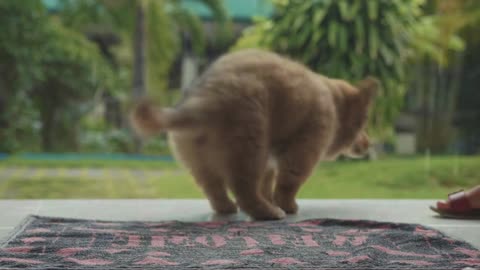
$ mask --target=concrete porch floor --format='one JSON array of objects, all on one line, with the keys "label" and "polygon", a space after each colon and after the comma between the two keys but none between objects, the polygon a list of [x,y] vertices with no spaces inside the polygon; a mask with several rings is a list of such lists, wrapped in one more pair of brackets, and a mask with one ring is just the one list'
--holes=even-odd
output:
[{"label": "concrete porch floor", "polygon": [[[89,219],[112,220],[132,220],[151,221],[174,220],[188,221],[229,220],[244,220],[248,218],[243,214],[228,216],[218,216],[214,215],[206,200],[140,200],[128,199],[126,200],[0,200],[0,239],[5,236],[29,214],[48,216]],[[380,221],[410,223],[416,223],[435,228],[454,238],[465,240],[480,250],[480,220],[459,220],[438,218],[428,207],[435,204],[435,200],[299,200],[300,208],[299,214],[287,217],[292,221],[316,218],[361,219]]]}]

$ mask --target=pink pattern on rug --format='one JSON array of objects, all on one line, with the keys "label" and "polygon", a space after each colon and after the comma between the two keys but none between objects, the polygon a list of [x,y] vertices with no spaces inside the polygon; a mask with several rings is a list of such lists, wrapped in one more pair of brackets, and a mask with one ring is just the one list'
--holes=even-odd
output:
[{"label": "pink pattern on rug", "polygon": [[473,266],[480,266],[480,259],[465,259],[463,260],[459,260],[453,262],[456,264],[463,264]]},{"label": "pink pattern on rug", "polygon": [[301,228],[303,231],[310,232],[322,232],[323,230],[319,228],[307,228],[303,227]]},{"label": "pink pattern on rug", "polygon": [[211,222],[199,222],[195,223],[195,225],[207,228],[218,228],[226,224],[226,222],[222,221],[213,221]]},{"label": "pink pattern on rug", "polygon": [[471,257],[479,257],[480,255],[480,251],[474,250],[464,248],[456,247],[458,248],[454,248],[454,250],[462,253],[467,255]]},{"label": "pink pattern on rug", "polygon": [[262,227],[266,225],[261,222],[245,222],[238,225],[241,225],[239,226],[246,227]]},{"label": "pink pattern on rug", "polygon": [[171,256],[171,254],[166,252],[156,251],[151,251],[153,252],[148,252],[147,255],[151,256],[155,256],[153,257],[158,256],[160,257],[165,256]]},{"label": "pink pattern on rug", "polygon": [[355,235],[359,234],[360,231],[357,229],[351,229],[347,230],[341,233],[344,234],[351,235]]},{"label": "pink pattern on rug", "polygon": [[315,227],[321,224],[324,221],[316,220],[311,220],[313,221],[309,221],[293,223],[289,224],[289,226],[296,227]]},{"label": "pink pattern on rug", "polygon": [[389,228],[384,228],[368,229],[359,233],[363,233],[363,232],[368,234],[373,233],[381,233],[386,231],[388,231],[386,230],[391,228],[387,226]]},{"label": "pink pattern on rug", "polygon": [[336,251],[330,250],[325,252],[330,256],[346,256],[351,255],[351,253],[342,251]]},{"label": "pink pattern on rug", "polygon": [[213,241],[213,245],[209,244],[206,236],[200,236],[195,239],[195,241],[209,247],[213,247],[217,248],[226,245],[226,241],[225,240],[222,236],[218,235],[212,235],[211,238]]},{"label": "pink pattern on rug", "polygon": [[334,245],[339,246],[343,246],[347,239],[347,237],[341,235],[337,235],[336,234],[335,239],[333,242]]},{"label": "pink pattern on rug", "polygon": [[282,235],[268,235],[268,236],[273,244],[276,245],[285,245],[285,241],[282,239]]},{"label": "pink pattern on rug", "polygon": [[358,236],[354,237],[354,238],[352,242],[351,242],[353,246],[357,246],[361,245],[365,243],[367,239],[367,236]]},{"label": "pink pattern on rug", "polygon": [[34,248],[31,246],[17,246],[19,247],[2,248],[0,250],[5,252],[12,253],[21,253],[23,254],[28,253]]},{"label": "pink pattern on rug", "polygon": [[[350,242],[352,246],[357,246],[361,245],[365,243],[367,239],[367,236],[355,236]],[[340,235],[336,235],[333,244],[337,246],[343,246],[348,239],[347,237]]]},{"label": "pink pattern on rug", "polygon": [[305,235],[301,237],[305,245],[305,246],[312,247],[317,247],[320,245],[315,241],[313,239],[313,235]]},{"label": "pink pattern on rug", "polygon": [[150,229],[150,231],[155,232],[167,232],[171,231],[169,229],[161,228],[154,228]]},{"label": "pink pattern on rug", "polygon": [[41,264],[45,263],[45,262],[37,260],[28,259],[14,258],[0,258],[0,262],[13,262],[23,264]]},{"label": "pink pattern on rug", "polygon": [[127,247],[133,247],[133,248],[141,246],[140,245],[140,236],[138,235],[129,235],[128,237],[129,241],[128,242]]},{"label": "pink pattern on rug", "polygon": [[30,244],[36,242],[45,242],[46,240],[45,238],[39,237],[29,237],[27,238],[23,238],[22,241],[23,242],[27,244]]},{"label": "pink pattern on rug", "polygon": [[250,237],[246,236],[242,238],[244,239],[246,243],[248,248],[256,247],[259,243],[254,239]]},{"label": "pink pattern on rug", "polygon": [[456,241],[456,240],[449,237],[446,237],[442,238],[442,239],[448,242],[453,245]]},{"label": "pink pattern on rug", "polygon": [[282,258],[274,259],[270,260],[269,263],[272,263],[284,265],[301,264],[305,264],[305,262],[302,262],[294,258],[288,257],[284,257],[286,258]]},{"label": "pink pattern on rug", "polygon": [[51,230],[44,228],[36,228],[34,229],[26,230],[26,233],[32,234],[37,233],[46,233],[51,232]]},{"label": "pink pattern on rug", "polygon": [[88,247],[92,247],[96,240],[96,236],[92,236],[92,237],[88,245]]},{"label": "pink pattern on rug", "polygon": [[243,232],[247,231],[246,229],[242,228],[230,228],[229,227],[228,232],[235,233],[239,232]]},{"label": "pink pattern on rug", "polygon": [[172,221],[166,221],[162,222],[144,222],[143,224],[148,227],[161,227],[174,224],[176,222]]},{"label": "pink pattern on rug", "polygon": [[79,252],[83,251],[88,250],[87,248],[73,247],[71,248],[64,248],[57,251],[56,253],[61,256],[68,257],[73,255]]},{"label": "pink pattern on rug", "polygon": [[159,258],[152,257],[148,257],[140,261],[133,264],[142,265],[150,264],[159,265],[178,265],[178,263]]},{"label": "pink pattern on rug", "polygon": [[414,233],[416,234],[425,235],[423,236],[433,237],[438,235],[439,234],[435,231],[427,229],[422,228],[417,226]]},{"label": "pink pattern on rug", "polygon": [[104,251],[110,254],[114,254],[123,252],[128,251],[130,250],[128,249],[119,249],[109,248],[111,249],[107,249]]},{"label": "pink pattern on rug", "polygon": [[118,247],[123,246],[128,247],[135,248],[140,246],[140,236],[138,235],[128,235],[128,243],[125,245],[114,244],[111,246],[115,247]]},{"label": "pink pattern on rug", "polygon": [[101,233],[120,234],[130,234],[135,232],[133,231],[122,230],[110,229],[98,229],[83,227],[75,227],[71,229],[74,230],[85,231],[89,232],[96,233]]},{"label": "pink pattern on rug", "polygon": [[156,235],[152,236],[151,241],[151,247],[164,247],[165,245],[165,240],[164,236],[154,236]]},{"label": "pink pattern on rug", "polygon": [[391,255],[406,256],[424,257],[427,258],[440,258],[440,255],[421,254],[419,253],[409,252],[405,252],[389,249],[389,248],[377,245],[372,245],[371,247]]},{"label": "pink pattern on rug", "polygon": [[114,262],[106,260],[100,259],[87,259],[81,260],[83,259],[69,258],[64,259],[67,261],[73,262],[80,265],[95,266],[104,265],[108,265],[113,263]]},{"label": "pink pattern on rug", "polygon": [[188,240],[188,237],[184,236],[172,236],[170,240],[172,243],[178,245],[182,243],[183,242]]},{"label": "pink pattern on rug", "polygon": [[344,262],[353,263],[357,263],[362,261],[369,260],[370,258],[370,257],[366,255],[361,255],[363,256],[358,256],[350,258],[346,260],[344,260]]},{"label": "pink pattern on rug", "polygon": [[350,229],[345,231],[340,234],[344,235],[366,235],[374,233],[380,233],[385,231],[387,230],[382,228],[379,228],[375,229],[367,229],[363,230],[355,229]]},{"label": "pink pattern on rug", "polygon": [[259,255],[264,253],[264,251],[260,249],[252,249],[248,250],[245,250],[240,253],[240,255]]},{"label": "pink pattern on rug", "polygon": [[204,265],[219,265],[234,264],[238,262],[233,260],[228,260],[221,259],[217,260],[209,260],[201,264]]},{"label": "pink pattern on rug", "polygon": [[435,264],[430,262],[425,261],[415,260],[393,260],[389,262],[393,263],[408,264],[412,265],[421,266],[427,266]]}]

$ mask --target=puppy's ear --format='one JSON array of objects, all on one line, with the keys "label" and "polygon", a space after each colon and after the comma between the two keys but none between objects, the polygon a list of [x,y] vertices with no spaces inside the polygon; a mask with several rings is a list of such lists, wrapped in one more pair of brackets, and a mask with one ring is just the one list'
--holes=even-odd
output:
[{"label": "puppy's ear", "polygon": [[370,76],[369,76],[357,83],[357,87],[360,91],[360,93],[364,98],[367,103],[371,103],[376,96],[377,96],[379,89],[381,85],[379,80],[377,78]]}]

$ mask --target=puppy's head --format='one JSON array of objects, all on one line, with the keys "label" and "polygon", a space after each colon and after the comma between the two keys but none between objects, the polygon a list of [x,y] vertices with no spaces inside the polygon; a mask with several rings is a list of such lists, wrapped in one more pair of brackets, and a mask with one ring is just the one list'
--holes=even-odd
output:
[{"label": "puppy's head", "polygon": [[354,86],[344,81],[336,81],[337,87],[337,99],[336,103],[338,115],[338,130],[336,136],[334,145],[331,154],[335,155],[342,154],[351,157],[361,157],[367,154],[370,146],[370,140],[367,134],[366,129],[370,108],[372,105],[380,85],[379,81],[372,77],[368,77],[361,81]]},{"label": "puppy's head", "polygon": [[343,151],[343,155],[349,158],[362,158],[366,156],[369,152],[371,145],[370,139],[368,135],[365,131],[362,131],[355,139],[353,143]]}]

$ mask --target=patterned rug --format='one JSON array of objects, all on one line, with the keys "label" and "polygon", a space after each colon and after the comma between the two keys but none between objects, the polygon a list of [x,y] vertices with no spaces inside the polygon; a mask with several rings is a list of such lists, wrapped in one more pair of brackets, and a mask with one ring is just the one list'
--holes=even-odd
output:
[{"label": "patterned rug", "polygon": [[338,269],[449,269],[480,268],[480,251],[465,242],[453,239],[433,229],[413,224],[400,224],[353,220],[310,220],[293,223],[283,221],[265,222],[216,222],[186,223],[173,221],[169,222],[116,222],[54,218],[30,216],[0,245],[0,269]]}]

